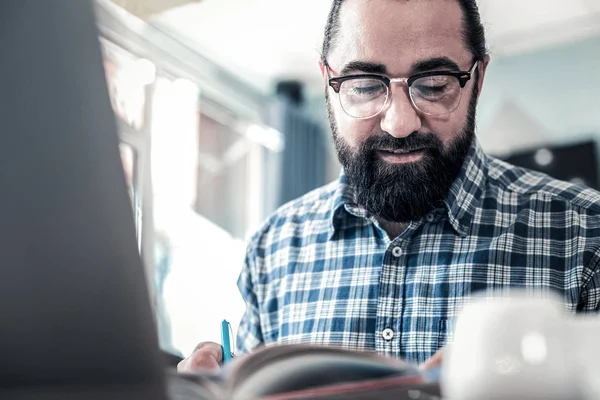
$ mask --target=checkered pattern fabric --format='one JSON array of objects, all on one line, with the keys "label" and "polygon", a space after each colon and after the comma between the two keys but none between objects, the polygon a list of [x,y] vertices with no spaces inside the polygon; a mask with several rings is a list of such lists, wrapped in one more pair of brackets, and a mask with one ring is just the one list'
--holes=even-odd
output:
[{"label": "checkered pattern fabric", "polygon": [[280,208],[251,239],[238,286],[248,307],[238,330],[238,352],[244,353],[262,344],[308,342],[376,352],[420,364],[451,340],[452,324],[464,303],[476,292],[493,289],[525,288],[544,293],[557,292],[564,300],[565,307],[572,312],[600,311],[600,194],[593,190],[552,179],[545,175],[512,166],[483,154],[476,140],[442,207],[414,222],[397,238],[390,238],[371,215],[353,202],[353,195],[342,173],[340,180],[312,192]]}]

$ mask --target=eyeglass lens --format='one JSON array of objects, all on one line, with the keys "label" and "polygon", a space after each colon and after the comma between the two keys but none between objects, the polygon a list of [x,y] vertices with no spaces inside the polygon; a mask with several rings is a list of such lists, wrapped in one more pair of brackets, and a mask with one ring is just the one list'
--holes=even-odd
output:
[{"label": "eyeglass lens", "polygon": [[[410,89],[411,100],[416,108],[425,114],[432,115],[443,115],[453,111],[459,106],[461,95],[461,87],[459,81],[456,77],[444,75],[437,75],[420,78],[412,82]],[[366,118],[374,116],[381,112],[387,103],[389,95],[389,89],[383,81],[371,78],[356,78],[342,82],[339,93],[341,106],[348,115],[357,118]]]}]

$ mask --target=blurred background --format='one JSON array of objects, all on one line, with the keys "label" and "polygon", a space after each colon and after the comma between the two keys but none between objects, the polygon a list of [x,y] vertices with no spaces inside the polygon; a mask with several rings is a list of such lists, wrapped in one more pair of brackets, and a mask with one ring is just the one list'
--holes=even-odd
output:
[{"label": "blurred background", "polygon": [[[129,182],[141,253],[145,262],[163,350],[187,356],[199,341],[220,341],[219,322],[228,318],[235,330],[245,308],[235,285],[245,254],[246,240],[278,206],[336,178],[340,170],[330,137],[318,64],[324,26],[331,0],[96,0],[97,19],[113,108],[120,126],[122,163]],[[600,0],[479,0],[492,58],[478,111],[478,138],[489,154],[563,179],[598,188],[597,144],[600,137],[600,111],[597,99],[600,89]]]}]

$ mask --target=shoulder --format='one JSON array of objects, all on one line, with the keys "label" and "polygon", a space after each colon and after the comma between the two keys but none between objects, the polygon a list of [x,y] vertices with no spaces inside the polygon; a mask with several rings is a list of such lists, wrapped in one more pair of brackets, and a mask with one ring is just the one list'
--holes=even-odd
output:
[{"label": "shoulder", "polygon": [[336,180],[304,195],[281,206],[267,218],[257,231],[253,234],[249,242],[249,249],[260,250],[279,245],[283,241],[289,242],[294,239],[301,240],[305,237],[317,235],[328,230],[331,222],[334,201],[338,193],[340,182]]},{"label": "shoulder", "polygon": [[488,173],[488,188],[499,195],[506,195],[521,201],[543,201],[555,204],[561,204],[566,207],[584,214],[600,216],[600,192],[581,185],[555,179],[545,174],[512,165],[489,156]]}]

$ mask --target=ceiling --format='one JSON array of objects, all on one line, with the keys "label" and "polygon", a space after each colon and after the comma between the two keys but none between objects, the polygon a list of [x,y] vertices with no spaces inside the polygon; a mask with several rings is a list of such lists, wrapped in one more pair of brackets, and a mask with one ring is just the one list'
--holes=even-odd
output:
[{"label": "ceiling", "polygon": [[201,0],[111,0],[116,4],[131,13],[141,18],[146,18],[158,13],[193,2],[197,2]]},{"label": "ceiling", "polygon": [[[239,76],[260,90],[266,92],[272,89],[273,82],[282,78],[297,78],[307,83],[308,90],[321,90],[320,76],[317,64],[322,33],[331,0],[204,0],[157,13],[148,22]],[[600,35],[600,0],[479,0],[480,8],[487,31],[489,46],[495,57],[502,57],[558,45],[594,36]]]}]

